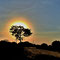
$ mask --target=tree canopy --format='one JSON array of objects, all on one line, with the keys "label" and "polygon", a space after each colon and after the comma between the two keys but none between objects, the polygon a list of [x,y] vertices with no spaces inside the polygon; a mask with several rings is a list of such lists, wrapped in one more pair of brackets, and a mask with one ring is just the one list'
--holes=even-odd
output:
[{"label": "tree canopy", "polygon": [[16,40],[20,40],[20,43],[22,39],[23,41],[23,37],[27,37],[31,35],[32,33],[30,29],[27,29],[22,26],[12,26],[10,29],[10,33],[17,38],[16,39]]}]

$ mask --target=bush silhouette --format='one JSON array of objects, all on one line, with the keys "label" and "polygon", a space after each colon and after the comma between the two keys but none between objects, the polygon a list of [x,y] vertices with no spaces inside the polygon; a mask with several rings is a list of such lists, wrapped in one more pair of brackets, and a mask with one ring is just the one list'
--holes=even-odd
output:
[{"label": "bush silhouette", "polygon": [[42,45],[41,43],[41,48],[44,49],[48,49],[48,45],[44,43]]}]

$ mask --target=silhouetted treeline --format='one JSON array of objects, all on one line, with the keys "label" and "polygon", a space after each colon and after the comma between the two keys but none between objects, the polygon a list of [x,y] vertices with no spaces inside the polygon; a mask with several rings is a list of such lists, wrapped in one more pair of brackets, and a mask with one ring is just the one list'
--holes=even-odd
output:
[{"label": "silhouetted treeline", "polygon": [[60,41],[53,41],[51,45],[46,45],[48,44],[44,43],[40,45],[36,45],[36,48],[40,49],[44,49],[47,50],[60,52]]},{"label": "silhouetted treeline", "polygon": [[[24,54],[24,47],[36,47],[37,49],[45,49],[45,50],[57,51],[60,52],[60,41],[54,41],[54,42],[53,41],[51,45],[48,45],[44,43],[40,45],[36,45],[28,42],[22,42],[17,44],[14,42],[11,43],[11,42],[7,42],[7,41],[0,41],[0,58],[3,57],[2,60],[3,60],[3,58],[7,58],[7,59],[9,60],[10,58],[13,59],[13,60],[16,59],[16,60],[33,60],[33,59],[31,59],[29,58]],[[35,56],[34,60],[45,60],[46,59],[46,60],[59,60],[60,58],[57,58],[52,56],[48,56],[48,55],[37,55],[37,56]],[[7,57],[9,57],[7,58]],[[8,59],[9,58],[9,59]]]},{"label": "silhouetted treeline", "polygon": [[13,42],[1,41],[0,42],[0,48],[16,48],[27,47],[33,47],[34,45],[28,42],[23,42],[16,44],[18,43]]},{"label": "silhouetted treeline", "polygon": [[28,47],[36,47],[38,49],[43,49],[47,50],[56,51],[60,52],[60,41],[53,41],[51,45],[47,45],[46,43],[40,44],[42,45],[37,45],[27,42],[22,42],[17,44],[14,42],[10,43],[12,42],[3,41],[0,41],[0,48],[15,48]]}]

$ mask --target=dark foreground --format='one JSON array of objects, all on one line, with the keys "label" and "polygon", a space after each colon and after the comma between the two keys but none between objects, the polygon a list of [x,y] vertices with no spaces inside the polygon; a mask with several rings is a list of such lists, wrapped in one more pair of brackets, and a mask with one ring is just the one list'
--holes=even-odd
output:
[{"label": "dark foreground", "polygon": [[10,60],[8,59],[13,60],[60,60],[60,58],[58,57],[57,57],[50,55],[42,54],[38,54],[33,57],[34,56],[30,57],[32,55],[31,52],[26,51],[25,48],[25,47],[29,48],[27,47],[36,47],[38,50],[37,46],[27,42],[23,43],[15,44],[17,43],[11,43],[3,41],[1,41],[0,44],[0,60],[3,59],[1,60],[6,59]]}]

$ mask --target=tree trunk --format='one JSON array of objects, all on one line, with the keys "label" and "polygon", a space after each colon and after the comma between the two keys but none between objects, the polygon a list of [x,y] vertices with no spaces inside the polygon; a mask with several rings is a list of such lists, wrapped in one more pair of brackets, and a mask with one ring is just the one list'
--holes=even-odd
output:
[{"label": "tree trunk", "polygon": [[21,33],[20,35],[20,44],[21,42]]}]

